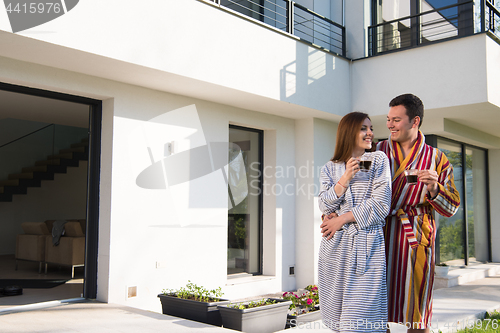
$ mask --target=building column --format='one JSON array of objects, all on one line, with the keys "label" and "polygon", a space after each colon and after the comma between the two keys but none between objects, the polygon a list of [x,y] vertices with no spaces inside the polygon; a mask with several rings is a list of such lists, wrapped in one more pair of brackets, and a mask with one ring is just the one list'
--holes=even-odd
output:
[{"label": "building column", "polygon": [[295,130],[296,142],[296,207],[295,242],[296,246],[295,261],[296,288],[303,288],[310,284],[316,284],[318,279],[317,275],[318,267],[318,255],[321,238],[320,228],[321,220],[321,212],[318,207],[319,179],[319,174],[322,166],[333,156],[337,124],[325,120],[310,118],[296,121]]}]

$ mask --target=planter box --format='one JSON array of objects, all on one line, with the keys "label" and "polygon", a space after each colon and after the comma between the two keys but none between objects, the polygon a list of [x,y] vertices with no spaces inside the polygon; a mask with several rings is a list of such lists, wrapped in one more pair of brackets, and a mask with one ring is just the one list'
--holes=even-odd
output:
[{"label": "planter box", "polygon": [[249,333],[270,333],[285,329],[288,309],[291,303],[291,301],[280,299],[270,299],[275,300],[279,303],[246,309],[238,309],[229,307],[226,305],[218,305],[222,319],[223,327]]},{"label": "planter box", "polygon": [[319,305],[317,309],[317,310],[297,315],[287,315],[287,319],[286,328],[300,326],[305,323],[313,322],[314,321],[321,320],[321,312],[319,309]]},{"label": "planter box", "polygon": [[158,296],[160,299],[162,306],[162,313],[168,315],[174,316],[182,318],[200,322],[217,326],[221,326],[222,324],[220,313],[217,307],[219,305],[228,304],[230,300],[222,299],[216,302],[203,302],[179,298],[173,295],[169,295],[159,294]]},{"label": "planter box", "polygon": [[448,275],[449,270],[449,266],[435,266],[435,276],[444,277]]}]

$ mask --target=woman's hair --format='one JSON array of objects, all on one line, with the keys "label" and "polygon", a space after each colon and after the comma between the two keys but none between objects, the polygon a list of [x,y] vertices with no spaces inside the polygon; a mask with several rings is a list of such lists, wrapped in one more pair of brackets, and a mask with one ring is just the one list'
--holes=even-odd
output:
[{"label": "woman's hair", "polygon": [[368,114],[361,112],[351,112],[344,116],[341,120],[338,127],[337,131],[335,151],[331,161],[335,161],[346,162],[351,158],[353,150],[355,149],[358,134],[365,119],[369,118]]}]

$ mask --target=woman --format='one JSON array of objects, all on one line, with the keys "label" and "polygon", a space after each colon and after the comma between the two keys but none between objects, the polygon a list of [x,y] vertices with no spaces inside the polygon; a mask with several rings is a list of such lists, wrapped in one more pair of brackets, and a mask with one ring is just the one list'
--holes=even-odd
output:
[{"label": "woman", "polygon": [[[337,131],[337,142],[333,159],[323,166],[320,177],[321,187],[319,195],[319,206],[325,217],[321,226],[323,235],[319,256],[319,285],[320,307],[324,324],[335,332],[386,332],[387,308],[386,270],[383,227],[390,208],[391,192],[390,170],[387,156],[381,152],[364,152],[371,149],[373,136],[371,121],[367,114],[353,111],[342,118]],[[360,158],[372,160],[371,167],[360,172]]]}]

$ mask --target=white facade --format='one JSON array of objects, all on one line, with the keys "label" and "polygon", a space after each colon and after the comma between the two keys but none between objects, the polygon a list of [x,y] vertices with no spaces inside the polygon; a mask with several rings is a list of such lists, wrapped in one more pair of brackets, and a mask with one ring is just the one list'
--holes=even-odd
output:
[{"label": "white facade", "polygon": [[[385,120],[389,100],[400,93],[411,92],[422,98],[426,107],[423,131],[489,149],[492,260],[498,261],[500,232],[497,208],[493,203],[500,196],[494,175],[498,170],[500,136],[496,130],[500,124],[500,45],[485,33],[414,49],[368,58],[366,30],[370,12],[369,1],[346,1],[345,13],[348,57],[356,60],[340,57],[301,42],[298,38],[221,9],[211,3],[197,0],[155,0],[126,6],[123,1],[82,1],[67,14],[34,28],[13,35],[5,12],[0,9],[0,82],[103,100],[102,127],[97,300],[161,312],[157,294],[165,288],[178,288],[189,280],[209,288],[222,287],[226,297],[232,299],[301,288],[317,281],[317,254],[321,237],[319,230],[321,212],[317,207],[318,169],[333,155],[337,123],[343,115],[354,110],[371,114],[377,137],[386,137]],[[164,157],[164,144],[172,141],[179,152],[216,142],[228,142],[229,124],[264,130],[264,175],[262,276],[229,279],[227,275],[227,191],[221,170],[183,184],[157,190],[137,186],[137,177],[148,166]],[[331,6],[314,8],[325,13],[343,6],[332,0]],[[137,286],[137,297],[127,298],[128,287]],[[288,275],[293,265],[296,274]]]}]

